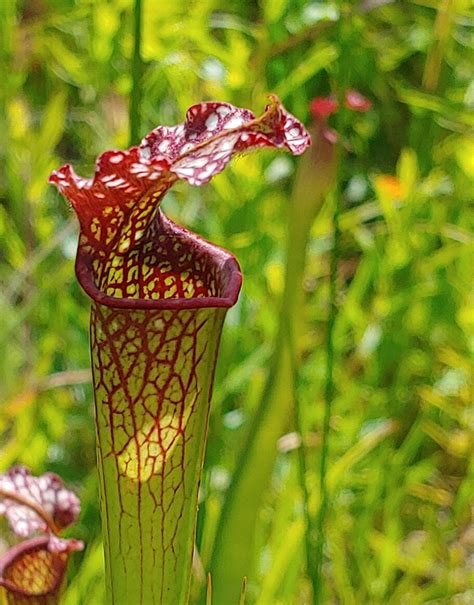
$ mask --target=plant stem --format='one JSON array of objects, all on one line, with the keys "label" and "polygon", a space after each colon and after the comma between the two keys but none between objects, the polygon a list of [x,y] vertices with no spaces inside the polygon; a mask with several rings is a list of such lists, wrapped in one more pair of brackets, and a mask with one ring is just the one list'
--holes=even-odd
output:
[{"label": "plant stem", "polygon": [[294,387],[294,406],[295,428],[300,437],[300,443],[297,449],[297,460],[300,486],[302,494],[303,516],[306,530],[304,533],[306,556],[306,572],[312,585],[313,595],[316,591],[316,576],[315,572],[316,566],[314,558],[314,544],[316,543],[317,535],[313,517],[310,513],[309,506],[309,492],[307,484],[307,474],[306,451],[304,440],[305,431],[303,417],[303,407],[297,393],[298,377],[298,371],[296,357],[296,350],[293,335],[289,334],[291,365],[291,371],[293,378],[292,383]]},{"label": "plant stem", "polygon": [[[299,344],[304,333],[304,317],[302,312],[304,300],[303,280],[307,246],[313,222],[334,179],[333,144],[321,138],[300,160],[290,201],[288,206],[285,281],[279,317],[279,325],[268,375],[262,395],[224,502],[215,540],[211,566],[213,573],[216,603],[236,603],[238,598],[237,588],[244,574],[251,579],[254,573],[252,556],[258,512],[275,463],[277,452],[276,442],[288,428],[288,420],[294,414],[295,396],[294,382],[300,355]],[[307,544],[308,568],[315,569],[314,558],[316,535],[313,519],[306,512]],[[301,410],[296,410],[295,423],[302,434]],[[300,473],[305,476],[306,461],[302,459],[305,454],[300,452]],[[306,489],[303,475],[301,481],[303,497],[307,508]],[[316,128],[311,134],[314,140],[318,139],[319,134]]]},{"label": "plant stem", "polygon": [[449,43],[455,7],[453,0],[442,0],[439,5],[434,28],[434,41],[427,55],[423,74],[422,83],[423,88],[431,93],[435,93],[438,87],[442,69],[443,60]]},{"label": "plant stem", "polygon": [[295,354],[289,342],[288,333],[294,335],[297,331],[294,324],[300,317],[302,290],[300,285],[303,278],[306,244],[311,221],[303,214],[299,225],[290,219],[289,223],[294,229],[288,239],[288,246],[284,296],[280,314],[280,328],[276,338],[275,347],[261,401],[245,444],[223,507],[217,531],[211,567],[213,574],[215,599],[217,604],[238,602],[241,580],[244,575],[251,577],[253,570],[250,554],[254,545],[248,542],[254,539],[257,513],[273,467],[277,453],[276,442],[286,429],[293,402],[294,386],[292,382],[291,357]]},{"label": "plant stem", "polygon": [[329,288],[329,311],[326,344],[326,356],[327,360],[324,393],[324,414],[322,432],[322,440],[320,466],[319,470],[320,502],[316,523],[316,532],[318,537],[315,556],[316,566],[314,573],[314,579],[311,573],[314,595],[314,604],[321,603],[322,589],[322,573],[324,538],[324,525],[329,498],[327,482],[327,467],[329,455],[330,420],[335,389],[334,380],[334,328],[337,309],[336,305],[337,287],[337,278],[339,231],[340,196],[338,191],[334,191],[335,205],[333,219],[333,226],[334,242],[330,265]]},{"label": "plant stem", "polygon": [[141,115],[141,100],[142,92],[141,88],[142,80],[143,63],[141,55],[142,7],[142,0],[135,0],[134,9],[134,45],[131,69],[132,83],[132,87],[130,99],[129,112],[130,145],[136,145],[140,137]]},{"label": "plant stem", "polygon": [[330,260],[329,285],[329,308],[327,325],[326,348],[326,372],[324,390],[324,409],[319,477],[320,499],[316,522],[316,530],[317,537],[315,559],[316,568],[310,576],[312,579],[314,604],[318,605],[324,601],[322,588],[325,533],[324,528],[329,502],[329,495],[327,479],[327,471],[329,456],[330,430],[330,422],[335,391],[334,375],[335,357],[335,325],[337,313],[337,274],[340,248],[340,228],[339,221],[341,209],[341,169],[342,145],[345,124],[344,97],[347,86],[347,75],[344,58],[345,52],[345,20],[341,5],[341,14],[339,22],[339,38],[341,42],[341,49],[338,70],[338,80],[337,84],[338,100],[340,109],[337,115],[337,124],[338,140],[336,148],[336,175],[335,184],[332,192],[334,208],[332,220],[333,234],[333,245]]}]

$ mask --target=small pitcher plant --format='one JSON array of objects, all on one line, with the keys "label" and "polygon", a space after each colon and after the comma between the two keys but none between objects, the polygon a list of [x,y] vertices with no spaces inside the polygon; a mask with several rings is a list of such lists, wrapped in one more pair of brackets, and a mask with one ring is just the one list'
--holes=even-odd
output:
[{"label": "small pitcher plant", "polygon": [[191,185],[203,185],[224,168],[234,155],[260,147],[277,147],[300,155],[310,143],[309,135],[295,117],[288,113],[274,96],[258,120],[250,111],[224,103],[209,102],[191,106],[182,125],[156,128],[144,138],[140,146],[124,151],[107,151],[99,157],[93,179],[80,178],[68,164],[53,173],[50,179],[70,201],[81,223],[76,268],[78,281],[92,300],[91,325],[91,350],[96,412],[97,439],[108,600],[115,605],[181,605],[188,602],[199,484],[203,460],[214,371],[222,326],[227,309],[236,304],[242,279],[238,263],[231,254],[170,221],[159,209],[160,201],[175,182],[186,179]]},{"label": "small pitcher plant", "polygon": [[61,531],[77,519],[80,511],[80,503],[74,493],[66,489],[61,478],[54,474],[48,473],[36,478],[23,466],[17,466],[0,476],[0,515],[5,516],[13,533],[24,540],[8,549],[0,558],[0,602],[10,605],[55,605],[59,603],[64,582],[68,559],[71,553],[83,549],[83,543],[74,539],[67,539],[60,537]]}]

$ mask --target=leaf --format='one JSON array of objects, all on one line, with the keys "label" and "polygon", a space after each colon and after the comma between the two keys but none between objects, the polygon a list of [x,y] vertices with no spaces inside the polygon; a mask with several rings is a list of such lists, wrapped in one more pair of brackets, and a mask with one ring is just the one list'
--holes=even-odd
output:
[{"label": "leaf", "polygon": [[441,115],[448,120],[458,122],[465,126],[474,127],[474,115],[471,111],[463,109],[458,104],[443,98],[412,88],[408,88],[399,83],[395,82],[394,85],[400,100],[408,105],[415,110],[425,110],[437,113]]},{"label": "leaf", "polygon": [[282,16],[287,8],[288,4],[288,0],[264,0],[262,4],[265,17],[265,21],[271,24],[277,22]]},{"label": "leaf", "polygon": [[282,82],[277,89],[277,93],[280,97],[285,98],[290,94],[297,90],[318,72],[326,68],[336,59],[338,54],[335,46],[327,42],[319,42],[303,57],[301,61]]}]

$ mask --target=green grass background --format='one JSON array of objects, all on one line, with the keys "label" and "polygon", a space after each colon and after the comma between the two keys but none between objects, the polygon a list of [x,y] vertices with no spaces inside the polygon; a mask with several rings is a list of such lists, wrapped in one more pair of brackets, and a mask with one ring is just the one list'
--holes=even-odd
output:
[{"label": "green grass background", "polygon": [[[206,572],[212,569],[215,605],[233,605],[240,590],[234,576],[241,566],[249,570],[246,603],[260,605],[309,605],[316,562],[311,548],[320,538],[312,533],[320,501],[320,464],[323,420],[327,402],[327,343],[330,308],[337,310],[333,328],[333,366],[321,602],[331,604],[461,604],[474,603],[473,447],[472,370],[472,215],[469,210],[474,178],[472,12],[468,0],[421,0],[333,3],[302,0],[175,0],[171,2],[143,0],[141,136],[158,124],[181,123],[186,109],[195,102],[215,98],[261,112],[268,92],[277,93],[291,112],[310,125],[308,103],[316,96],[355,87],[374,102],[371,112],[339,114],[335,121],[343,146],[337,186],[341,233],[334,238],[335,195],[318,195],[318,178],[308,178],[302,200],[293,185],[301,160],[268,151],[239,158],[210,184],[199,189],[182,184],[167,195],[162,208],[178,222],[236,253],[244,272],[244,286],[238,305],[228,313],[217,373],[199,510],[193,603],[203,603]],[[37,472],[57,471],[82,497],[82,517],[70,533],[87,543],[84,553],[73,556],[65,604],[103,603],[103,575],[88,344],[88,301],[77,284],[73,269],[78,224],[66,203],[46,181],[51,170],[70,160],[81,175],[91,175],[96,155],[107,149],[128,147],[128,105],[132,86],[133,8],[132,0],[0,0],[0,473],[17,461]],[[310,228],[301,293],[289,319],[285,313],[285,273],[295,260],[287,239],[293,205]],[[247,450],[248,434],[262,434],[262,447]],[[331,295],[330,270],[337,253],[336,295]],[[294,342],[288,342],[285,324],[294,320],[298,325]],[[241,479],[239,500],[233,487]]]}]

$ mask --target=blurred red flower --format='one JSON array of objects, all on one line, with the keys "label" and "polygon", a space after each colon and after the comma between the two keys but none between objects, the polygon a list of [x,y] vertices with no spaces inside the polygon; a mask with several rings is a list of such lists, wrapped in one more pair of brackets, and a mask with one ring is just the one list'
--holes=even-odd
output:
[{"label": "blurred red flower", "polygon": [[[310,103],[310,112],[314,119],[319,120],[324,120],[332,114],[337,112],[339,108],[339,104],[334,95],[331,95],[327,97],[315,97]],[[372,102],[358,91],[354,89],[350,89],[345,94],[345,100],[344,105],[347,109],[358,112],[368,112],[372,107]]]},{"label": "blurred red flower", "polygon": [[355,89],[351,89],[346,92],[345,97],[345,104],[346,108],[354,111],[361,112],[365,112],[369,111],[372,107],[372,102]]}]

